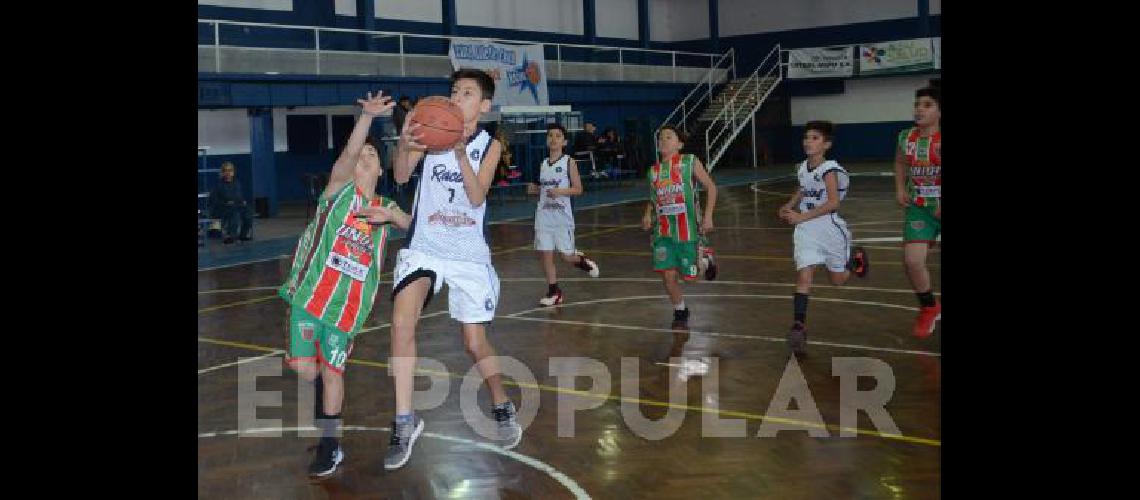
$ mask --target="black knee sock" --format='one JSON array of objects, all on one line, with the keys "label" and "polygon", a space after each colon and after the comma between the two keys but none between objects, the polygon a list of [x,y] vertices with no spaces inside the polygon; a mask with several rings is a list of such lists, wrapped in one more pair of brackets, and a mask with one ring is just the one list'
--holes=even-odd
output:
[{"label": "black knee sock", "polygon": [[936,302],[932,290],[925,291],[927,292],[915,293],[922,307],[933,307]]},{"label": "black knee sock", "polygon": [[794,294],[794,320],[801,323],[806,323],[806,313],[808,304],[809,294],[797,293]]},{"label": "black knee sock", "polygon": [[317,376],[313,381],[314,385],[314,392],[315,396],[314,401],[314,419],[320,419],[324,415],[323,408],[323,380],[319,372]]},{"label": "black knee sock", "polygon": [[552,295],[555,293],[560,291],[560,289],[558,283],[554,283],[552,284],[548,284],[548,294],[546,295]]}]

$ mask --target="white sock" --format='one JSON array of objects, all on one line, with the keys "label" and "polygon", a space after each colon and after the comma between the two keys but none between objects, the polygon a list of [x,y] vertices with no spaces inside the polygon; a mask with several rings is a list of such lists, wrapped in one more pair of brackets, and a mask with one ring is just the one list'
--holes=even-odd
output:
[{"label": "white sock", "polygon": [[674,305],[674,309],[678,311],[680,311],[686,309],[686,305],[683,299],[679,304]]}]

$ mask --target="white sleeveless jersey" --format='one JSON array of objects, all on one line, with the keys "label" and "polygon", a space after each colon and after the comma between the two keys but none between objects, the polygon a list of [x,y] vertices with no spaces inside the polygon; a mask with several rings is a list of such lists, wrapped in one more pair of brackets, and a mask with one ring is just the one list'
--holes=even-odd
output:
[{"label": "white sleeveless jersey", "polygon": [[548,157],[542,161],[539,178],[540,191],[535,218],[536,228],[565,228],[574,226],[574,220],[570,196],[559,196],[551,197],[546,194],[548,189],[566,189],[571,187],[569,172],[569,155],[563,154],[557,161],[551,164]]},{"label": "white sleeveless jersey", "polygon": [[844,199],[847,193],[849,185],[849,176],[843,167],[833,160],[827,160],[813,170],[808,171],[808,161],[804,160],[798,167],[797,175],[802,195],[799,205],[799,211],[805,212],[823,204],[828,200],[826,185],[824,181],[824,175],[835,170],[838,183],[838,193],[840,200]]},{"label": "white sleeveless jersey", "polygon": [[[422,169],[413,207],[413,218],[408,234],[405,239],[405,247],[444,259],[490,264],[490,251],[484,235],[486,202],[477,208],[472,207],[463,184],[463,175],[454,150],[441,153],[425,154],[422,163]],[[467,143],[466,150],[470,164],[476,175],[480,170],[481,163],[491,144],[492,138],[485,130],[480,129]]]}]

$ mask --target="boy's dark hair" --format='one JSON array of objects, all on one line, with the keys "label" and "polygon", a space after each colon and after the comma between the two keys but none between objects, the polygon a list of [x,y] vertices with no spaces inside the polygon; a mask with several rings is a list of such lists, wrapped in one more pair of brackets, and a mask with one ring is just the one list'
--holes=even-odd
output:
[{"label": "boy's dark hair", "polygon": [[402,95],[398,100],[397,102],[403,102],[407,101],[410,102],[410,100],[409,96],[406,95]]},{"label": "boy's dark hair", "polygon": [[834,135],[834,125],[829,121],[820,120],[818,121],[809,121],[805,127],[805,135],[807,131],[814,130],[823,136],[826,141],[833,141]]},{"label": "boy's dark hair", "polygon": [[658,132],[658,139],[660,136],[660,132],[666,130],[672,130],[676,134],[678,138],[681,143],[685,143],[687,140],[687,134],[679,130],[672,125],[663,125]]},{"label": "boy's dark hair", "polygon": [[549,123],[546,127],[548,131],[555,129],[560,130],[564,138],[568,137],[567,136],[567,132],[566,128],[562,125],[558,123]]},{"label": "boy's dark hair", "polygon": [[450,80],[452,87],[461,79],[471,79],[476,81],[481,91],[481,98],[487,100],[492,100],[495,92],[495,83],[491,76],[486,72],[480,69],[462,68],[452,74]]},{"label": "boy's dark hair", "polygon": [[939,108],[941,108],[940,95],[940,88],[928,86],[917,90],[915,94],[915,98],[917,99],[925,96],[930,98],[935,101]]}]

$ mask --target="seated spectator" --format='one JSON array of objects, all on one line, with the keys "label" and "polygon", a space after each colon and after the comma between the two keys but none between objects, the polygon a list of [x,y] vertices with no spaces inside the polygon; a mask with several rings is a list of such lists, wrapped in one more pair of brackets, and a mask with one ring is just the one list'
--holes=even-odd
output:
[{"label": "seated spectator", "polygon": [[249,235],[252,228],[253,210],[243,197],[240,183],[235,180],[235,168],[233,162],[227,161],[222,164],[220,177],[222,181],[211,190],[208,203],[210,216],[221,220],[224,234],[224,244],[230,244],[234,242],[235,233],[238,233],[240,240],[247,241],[251,239]]},{"label": "seated spectator", "polygon": [[574,144],[574,153],[580,153],[595,150],[597,146],[596,127],[594,123],[590,122],[585,122],[583,131],[578,132]]},{"label": "seated spectator", "polygon": [[597,149],[595,154],[598,158],[599,163],[605,165],[614,165],[617,155],[621,153],[621,143],[616,131],[611,127],[607,127],[602,137],[598,138],[597,143]]}]

